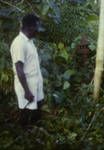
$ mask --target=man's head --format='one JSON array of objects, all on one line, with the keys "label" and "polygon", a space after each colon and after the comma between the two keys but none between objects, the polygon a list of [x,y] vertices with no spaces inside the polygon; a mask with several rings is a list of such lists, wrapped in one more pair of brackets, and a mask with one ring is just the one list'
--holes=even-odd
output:
[{"label": "man's head", "polygon": [[35,36],[37,34],[35,33],[41,32],[39,30],[41,25],[40,22],[40,20],[36,15],[32,14],[28,14],[24,16],[22,20],[22,31],[26,32],[27,33],[29,38],[31,38]]}]

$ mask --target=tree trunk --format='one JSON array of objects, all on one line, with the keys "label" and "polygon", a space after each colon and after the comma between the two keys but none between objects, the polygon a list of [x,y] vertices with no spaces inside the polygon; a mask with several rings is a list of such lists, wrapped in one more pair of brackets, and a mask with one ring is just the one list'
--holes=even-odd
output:
[{"label": "tree trunk", "polygon": [[101,0],[100,7],[100,11],[99,30],[98,41],[97,48],[96,61],[96,65],[94,79],[94,97],[96,100],[99,96],[100,87],[102,74],[103,70],[104,58],[104,0]]}]

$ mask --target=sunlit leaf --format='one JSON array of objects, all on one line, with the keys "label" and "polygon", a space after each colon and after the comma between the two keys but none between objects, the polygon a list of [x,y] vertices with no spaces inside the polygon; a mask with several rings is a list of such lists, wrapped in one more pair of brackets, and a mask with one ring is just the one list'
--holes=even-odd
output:
[{"label": "sunlit leaf", "polygon": [[67,81],[65,81],[63,87],[64,90],[68,89],[70,87],[70,83]]}]

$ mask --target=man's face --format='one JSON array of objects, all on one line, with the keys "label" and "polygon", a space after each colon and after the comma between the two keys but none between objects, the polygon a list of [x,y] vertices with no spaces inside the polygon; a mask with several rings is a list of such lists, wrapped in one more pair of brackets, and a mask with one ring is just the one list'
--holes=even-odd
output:
[{"label": "man's face", "polygon": [[36,28],[33,26],[32,26],[28,28],[29,37],[32,38],[37,34]]},{"label": "man's face", "polygon": [[40,32],[44,32],[44,27],[43,29],[42,25],[40,21],[37,21],[36,25],[29,27],[28,30],[30,38],[32,38],[38,34]]}]

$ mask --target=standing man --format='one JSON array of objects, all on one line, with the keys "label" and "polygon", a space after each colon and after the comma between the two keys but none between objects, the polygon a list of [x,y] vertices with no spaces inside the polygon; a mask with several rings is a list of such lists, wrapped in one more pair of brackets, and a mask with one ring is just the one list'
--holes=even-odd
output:
[{"label": "standing man", "polygon": [[20,110],[20,122],[23,126],[24,125],[28,124],[28,120],[35,120],[35,121],[39,119],[39,107],[44,98],[43,87],[43,78],[41,73],[38,55],[37,50],[33,42],[33,39],[40,29],[40,21],[38,17],[33,14],[27,14],[27,15],[23,17],[22,22],[21,21],[22,25],[21,30],[19,34],[13,41],[10,49],[13,66],[14,76],[14,83],[15,91],[17,96],[18,102],[18,106]]}]

